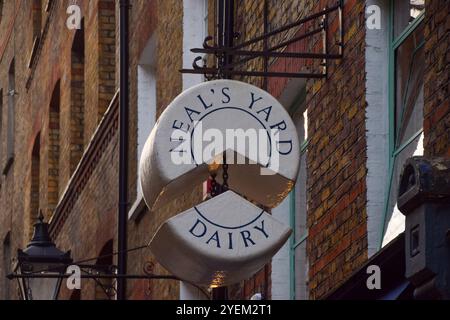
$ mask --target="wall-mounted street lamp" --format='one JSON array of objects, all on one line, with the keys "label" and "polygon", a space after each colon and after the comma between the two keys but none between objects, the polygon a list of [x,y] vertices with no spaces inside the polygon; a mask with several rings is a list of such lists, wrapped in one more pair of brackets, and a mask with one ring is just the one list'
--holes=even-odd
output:
[{"label": "wall-mounted street lamp", "polygon": [[[18,249],[17,263],[14,268],[14,273],[7,275],[8,280],[17,279],[19,286],[21,298],[24,300],[57,300],[62,282],[70,276],[66,271],[68,266],[73,264],[70,251],[64,252],[58,249],[50,236],[48,229],[49,224],[45,222],[41,212],[38,221],[34,226],[34,231],[32,239],[25,250]],[[150,280],[154,279],[179,281],[180,279],[172,275],[154,275],[151,270],[144,267],[144,274],[138,275],[117,274],[115,265],[94,265],[74,263],[79,267],[83,274],[79,275],[81,279],[90,279],[95,281],[105,293],[106,297],[110,299],[117,298],[117,293],[116,284],[111,287],[105,286],[100,279],[111,279],[115,280],[124,279],[145,279]],[[148,246],[143,246],[131,249],[134,250],[145,248]],[[199,286],[198,289],[204,291]],[[209,296],[206,292],[204,296]]]},{"label": "wall-mounted street lamp", "polygon": [[17,277],[21,295],[24,300],[56,300],[59,292],[63,276],[65,274],[67,265],[73,263],[69,252],[63,252],[56,247],[49,234],[48,229],[48,223],[45,223],[41,212],[38,221],[34,226],[34,233],[31,241],[25,250],[18,249],[17,263],[15,267],[15,273],[23,277]]}]

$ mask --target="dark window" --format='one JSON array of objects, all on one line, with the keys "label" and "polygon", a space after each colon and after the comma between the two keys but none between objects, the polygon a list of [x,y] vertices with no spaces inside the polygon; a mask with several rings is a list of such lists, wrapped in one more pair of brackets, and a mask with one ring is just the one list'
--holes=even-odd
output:
[{"label": "dark window", "polygon": [[39,38],[41,34],[42,22],[42,0],[33,0],[32,4],[33,4],[32,8],[32,12],[33,32],[33,41],[34,43],[34,39]]},{"label": "dark window", "polygon": [[71,128],[70,133],[70,174],[72,174],[76,168],[83,154],[84,144],[85,112],[85,44],[84,25],[83,21],[81,29],[76,30],[71,52],[71,89],[70,124]]},{"label": "dark window", "polygon": [[4,1],[2,0],[0,0],[0,23],[1,23],[3,15],[3,11]]},{"label": "dark window", "polygon": [[10,281],[12,280],[7,279],[6,276],[11,273],[12,268],[11,267],[12,262],[11,259],[11,249],[10,236],[10,232],[8,232],[3,242],[3,260],[2,269],[3,273],[2,278],[0,283],[3,283],[2,289],[3,291],[3,300],[9,300],[10,298]]},{"label": "dark window", "polygon": [[99,23],[98,27],[100,48],[98,64],[99,76],[99,81],[100,91],[98,108],[97,123],[101,120],[109,105],[116,91],[115,71],[116,57],[116,26],[115,5],[116,1],[112,0],[100,0],[98,13],[99,15]]},{"label": "dark window", "polygon": [[422,22],[406,39],[396,50],[396,99],[395,103],[396,115],[396,145],[398,146],[404,143],[422,128],[423,117],[424,69],[425,61],[423,43],[424,45],[424,25]]},{"label": "dark window", "polygon": [[2,173],[6,176],[13,161],[14,155],[14,132],[15,102],[15,98],[17,94],[15,87],[15,63],[14,58],[10,65],[8,76],[8,83],[9,81],[8,90],[8,100],[7,123],[6,150],[6,155],[7,157],[5,166]]},{"label": "dark window", "polygon": [[54,88],[50,103],[49,110],[48,139],[48,209],[48,213],[50,217],[53,213],[58,201],[59,191],[59,179],[60,141],[60,81],[58,81]]},{"label": "dark window", "polygon": [[30,207],[28,223],[28,232],[29,238],[31,238],[33,229],[33,225],[37,220],[39,212],[40,204],[40,132],[36,138],[34,144],[31,157],[31,177],[30,200]]},{"label": "dark window", "polygon": [[[100,251],[99,253],[99,257],[96,262],[96,266],[101,274],[111,274],[112,272],[111,267],[113,263],[113,239],[107,241]],[[113,288],[114,284],[112,279],[99,279],[96,284],[95,291],[95,300],[109,300],[114,290]]]},{"label": "dark window", "polygon": [[394,37],[397,37],[402,34],[405,29],[424,11],[425,7],[425,0],[398,0],[394,2]]}]

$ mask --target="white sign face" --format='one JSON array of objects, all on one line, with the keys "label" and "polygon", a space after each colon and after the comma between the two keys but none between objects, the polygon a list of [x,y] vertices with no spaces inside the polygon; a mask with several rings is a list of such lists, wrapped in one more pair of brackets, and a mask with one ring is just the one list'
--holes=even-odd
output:
[{"label": "white sign face", "polygon": [[287,195],[295,183],[299,164],[299,144],[296,129],[289,115],[280,103],[268,93],[252,85],[232,80],[218,80],[200,84],[180,94],[165,110],[159,119],[145,145],[140,162],[140,177],[144,198],[150,210],[154,210],[178,196],[186,190],[207,180],[211,170],[217,169],[218,182],[221,183],[222,173],[220,163],[225,152],[229,178],[228,182],[229,188],[266,207],[272,208],[279,204]]},{"label": "white sign face", "polygon": [[204,202],[166,221],[157,232],[150,244],[150,249],[160,263],[169,271],[183,280],[201,285],[212,286],[224,286],[235,283],[248,278],[261,269],[281,247],[289,237],[292,229],[283,225],[266,212],[231,191],[228,191],[220,195]]}]

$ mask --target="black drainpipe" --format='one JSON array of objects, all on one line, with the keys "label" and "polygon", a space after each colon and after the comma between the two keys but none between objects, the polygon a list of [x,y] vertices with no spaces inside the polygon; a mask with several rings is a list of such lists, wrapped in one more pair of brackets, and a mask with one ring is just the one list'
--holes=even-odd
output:
[{"label": "black drainpipe", "polygon": [[[129,43],[128,39],[129,17],[129,0],[120,0],[120,100],[119,123],[120,144],[119,149],[119,203],[118,226],[118,275],[125,275],[127,272],[127,238],[128,184],[128,118],[129,90],[128,83],[129,76],[128,72],[129,66]],[[126,300],[126,280],[121,277],[117,279],[117,300]]]},{"label": "black drainpipe", "polygon": [[[234,0],[218,0],[218,22],[217,26],[218,30],[218,39],[220,46],[224,47],[229,48],[233,47],[235,34],[234,33],[234,17],[235,5]],[[225,285],[224,287],[220,287],[212,289],[212,300],[229,300],[228,289]],[[225,54],[219,62],[219,64],[225,65],[230,64],[234,61],[233,60],[231,55]],[[223,163],[226,164],[226,157],[224,153]],[[231,79],[231,76],[226,76],[227,79]]]}]

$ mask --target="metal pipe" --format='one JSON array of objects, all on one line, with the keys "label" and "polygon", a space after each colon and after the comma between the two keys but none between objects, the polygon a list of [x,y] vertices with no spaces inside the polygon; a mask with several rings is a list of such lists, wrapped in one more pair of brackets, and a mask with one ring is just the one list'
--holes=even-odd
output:
[{"label": "metal pipe", "polygon": [[[129,89],[128,85],[129,73],[128,75],[129,63],[128,31],[129,23],[129,0],[120,0],[120,100],[119,123],[120,144],[119,149],[119,201],[118,224],[118,274],[126,275],[127,265],[127,227],[128,193],[128,133],[129,129],[128,124]],[[117,282],[117,300],[126,300],[126,278],[120,276]]]},{"label": "metal pipe", "polygon": [[[234,0],[219,0],[219,11],[218,15],[219,17],[219,21],[218,25],[219,33],[222,37],[221,39],[219,36],[219,47],[231,48],[233,46],[234,32]],[[218,288],[214,288],[212,291],[213,300],[228,300],[228,291],[227,287],[220,287]],[[225,65],[231,64],[233,60],[233,55],[228,51],[224,51],[219,62],[220,70]],[[221,74],[224,78],[231,79],[232,74],[228,73]],[[226,160],[226,156],[224,153],[223,158],[223,170],[225,170]],[[224,185],[226,186],[226,181],[224,181]]]},{"label": "metal pipe", "polygon": [[[267,34],[269,29],[269,20],[268,22],[269,8],[268,1],[264,0],[264,10],[263,8],[264,14],[264,19],[263,23],[264,25],[263,30],[263,34]],[[269,58],[266,53],[264,56],[264,72],[268,73],[269,65]],[[267,53],[269,44],[268,43],[268,37],[265,37],[263,41],[263,52]],[[264,76],[263,81],[263,88],[266,92],[268,89],[268,78]]]}]

